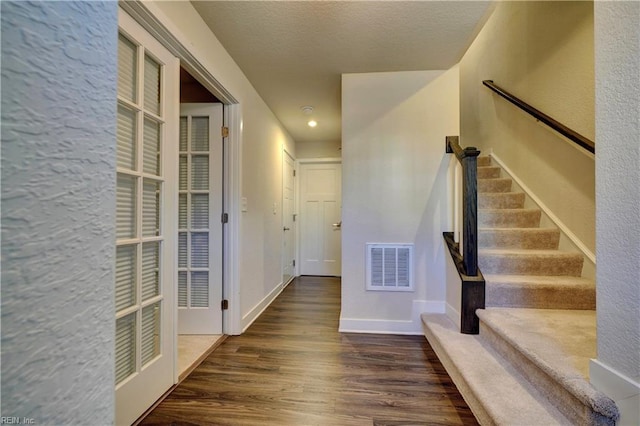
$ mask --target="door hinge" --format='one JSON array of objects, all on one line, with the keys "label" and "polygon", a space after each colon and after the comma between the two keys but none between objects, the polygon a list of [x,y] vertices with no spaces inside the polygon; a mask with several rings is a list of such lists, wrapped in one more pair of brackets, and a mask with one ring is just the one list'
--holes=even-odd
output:
[{"label": "door hinge", "polygon": [[292,263],[292,266],[295,267],[296,265],[296,263],[295,258]]},{"label": "door hinge", "polygon": [[221,134],[223,138],[229,136],[229,128],[227,126],[223,126],[221,129]]},{"label": "door hinge", "polygon": [[228,223],[228,213],[222,213],[221,220],[221,221],[223,224]]},{"label": "door hinge", "polygon": [[229,304],[227,299],[223,299],[221,302],[221,310],[228,310]]},{"label": "door hinge", "polygon": [[297,214],[293,214],[292,216],[293,218],[293,222],[296,222],[296,218]]},{"label": "door hinge", "polygon": [[293,169],[293,176],[296,177],[296,171],[297,170]]}]

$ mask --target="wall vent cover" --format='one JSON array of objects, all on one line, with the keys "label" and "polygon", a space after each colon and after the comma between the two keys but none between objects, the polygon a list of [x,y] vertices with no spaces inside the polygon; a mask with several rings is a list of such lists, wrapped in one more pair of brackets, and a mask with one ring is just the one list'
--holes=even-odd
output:
[{"label": "wall vent cover", "polygon": [[386,291],[413,291],[413,244],[387,244],[367,243],[367,290]]}]

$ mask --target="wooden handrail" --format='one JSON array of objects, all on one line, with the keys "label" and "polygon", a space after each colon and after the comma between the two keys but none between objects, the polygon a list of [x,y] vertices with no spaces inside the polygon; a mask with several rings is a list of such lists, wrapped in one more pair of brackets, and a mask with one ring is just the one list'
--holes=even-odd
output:
[{"label": "wooden handrail", "polygon": [[462,165],[463,175],[463,262],[466,276],[475,276],[478,274],[477,261],[478,254],[477,253],[477,158],[481,152],[474,147],[469,147],[462,149],[459,144],[459,136],[448,136],[446,139],[446,153],[453,153]]},{"label": "wooden handrail", "polygon": [[496,93],[516,106],[561,134],[588,151],[595,154],[595,143],[589,139],[564,125],[525,102],[498,86],[491,80],[484,80],[482,83]]}]

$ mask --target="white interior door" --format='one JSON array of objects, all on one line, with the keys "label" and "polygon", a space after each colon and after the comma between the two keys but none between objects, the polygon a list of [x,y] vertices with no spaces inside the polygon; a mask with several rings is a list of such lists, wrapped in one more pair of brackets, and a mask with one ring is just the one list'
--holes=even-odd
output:
[{"label": "white interior door", "polygon": [[117,137],[117,158],[116,223],[115,342],[116,424],[131,424],[165,392],[173,385],[175,362],[175,332],[174,323],[175,301],[175,242],[177,217],[176,198],[177,119],[178,115],[179,61],[121,9],[119,15]]},{"label": "white interior door", "polygon": [[285,284],[291,281],[295,275],[295,219],[294,215],[295,201],[294,197],[295,191],[295,168],[293,158],[285,151],[283,151],[283,246],[283,256],[282,260],[283,272],[283,283]]},{"label": "white interior door", "polygon": [[301,275],[341,276],[341,163],[335,163],[305,164],[300,165],[301,209],[300,215],[301,237]]},{"label": "white interior door", "polygon": [[178,266],[178,334],[222,334],[222,226],[221,220],[223,193],[223,140],[221,132],[223,121],[223,104],[180,104],[179,171]]}]

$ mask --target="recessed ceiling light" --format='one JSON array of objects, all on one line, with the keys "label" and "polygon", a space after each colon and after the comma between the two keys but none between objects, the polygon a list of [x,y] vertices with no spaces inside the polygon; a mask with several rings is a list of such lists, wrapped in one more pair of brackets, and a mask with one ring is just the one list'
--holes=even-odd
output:
[{"label": "recessed ceiling light", "polygon": [[309,126],[312,127],[312,128],[317,126],[317,122],[314,120],[310,120],[308,123]]}]

